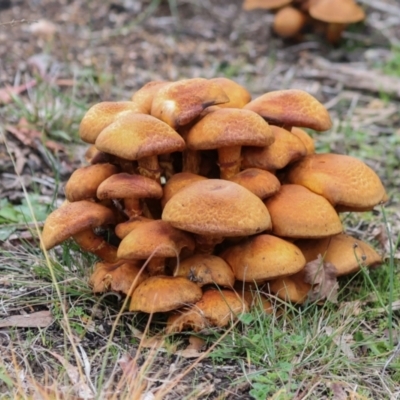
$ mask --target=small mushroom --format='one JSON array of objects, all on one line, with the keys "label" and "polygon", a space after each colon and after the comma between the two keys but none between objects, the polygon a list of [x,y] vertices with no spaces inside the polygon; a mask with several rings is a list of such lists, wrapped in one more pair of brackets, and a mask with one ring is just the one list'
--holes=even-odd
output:
[{"label": "small mushroom", "polygon": [[114,214],[112,210],[100,204],[85,200],[81,200],[73,203],[66,202],[59,208],[51,213],[47,218],[45,222],[42,234],[43,247],[48,250],[68,239],[72,237],[82,249],[95,254],[107,262],[115,262],[117,258],[117,249],[100,236],[97,236],[92,229],[113,224],[115,220]]},{"label": "small mushroom", "polygon": [[245,0],[242,7],[244,10],[265,9],[271,10],[279,8],[291,3],[292,3],[293,0]]},{"label": "small mushroom", "polygon": [[251,101],[251,96],[249,92],[245,88],[234,81],[230,79],[223,77],[211,78],[210,81],[216,83],[220,85],[229,98],[229,102],[220,104],[219,103],[218,107],[225,108],[241,108],[245,105]]},{"label": "small mushroom", "polygon": [[174,310],[194,303],[200,300],[202,296],[202,290],[198,285],[183,277],[163,276],[159,275],[150,277],[140,284],[133,293],[130,304],[129,311],[141,311],[147,313],[165,312]]},{"label": "small mushroom", "polygon": [[310,128],[319,131],[325,131],[331,128],[332,124],[329,114],[325,107],[314,97],[305,91],[294,89],[272,91],[253,100],[244,107],[257,113],[263,117],[266,121],[272,125],[276,125],[290,131],[293,126]]},{"label": "small mushroom", "polygon": [[301,31],[305,25],[307,19],[305,14],[301,11],[291,6],[286,6],[277,11],[274,17],[273,25],[272,27],[274,32],[278,35],[283,38],[294,38],[299,35]]},{"label": "small mushroom", "polygon": [[147,269],[151,275],[165,275],[165,258],[177,258],[182,250],[186,248],[189,252],[193,252],[195,245],[194,241],[190,234],[173,227],[167,222],[160,220],[155,220],[149,222],[141,223],[128,234],[124,237],[119,246],[117,255],[121,259],[129,260],[133,259],[145,260],[152,257],[148,264]]},{"label": "small mushroom", "polygon": [[375,172],[362,161],[350,156],[345,155],[324,153],[308,155],[291,166],[286,176],[287,182],[301,185],[318,194],[326,198],[339,211],[366,211],[371,210],[377,205],[383,202],[387,201],[387,195],[380,179]]},{"label": "small mushroom", "polygon": [[176,129],[189,123],[201,114],[204,109],[210,106],[228,102],[229,98],[223,90],[221,86],[214,82],[203,78],[193,78],[170,83],[161,87],[154,97],[152,104],[151,115],[163,121],[173,128]]},{"label": "small mushroom", "polygon": [[291,184],[286,184],[281,186],[280,191],[273,196],[266,199],[265,202],[271,216],[273,230],[272,231],[275,235],[288,238],[320,238],[337,234],[342,232],[343,228],[337,213],[331,204],[323,197],[312,192],[303,186]]},{"label": "small mushroom", "polygon": [[160,181],[161,173],[157,156],[163,154],[181,151],[185,148],[185,143],[178,133],[165,123],[150,115],[134,113],[130,113],[122,116],[113,123],[105,128],[97,137],[95,145],[100,150],[128,160],[138,160],[138,170],[140,174],[155,180]]},{"label": "small mushroom", "polygon": [[143,114],[150,114],[152,105],[153,99],[156,94],[160,89],[162,87],[170,83],[165,81],[151,81],[146,84],[133,94],[131,98],[131,101],[136,104]]},{"label": "small mushroom", "polygon": [[292,127],[291,132],[292,134],[296,136],[302,141],[305,146],[307,151],[307,155],[314,154],[315,152],[315,144],[313,138],[303,129],[296,127]]},{"label": "small mushroom", "polygon": [[263,234],[248,239],[230,247],[222,252],[220,255],[231,267],[235,275],[236,279],[245,282],[261,282],[283,276],[294,274],[302,269],[305,265],[306,261],[299,248],[293,244],[283,239],[271,235]]},{"label": "small mushroom", "polygon": [[241,150],[242,146],[252,146],[263,147],[268,146],[274,141],[274,137],[268,124],[257,113],[244,109],[226,108],[222,108],[206,115],[190,129],[185,139],[188,148],[194,150],[206,150],[217,149],[218,153],[218,162],[220,169],[220,174],[222,179],[229,179],[240,171],[241,157]]},{"label": "small mushroom", "polygon": [[235,281],[235,277],[231,268],[224,260],[217,256],[204,254],[197,254],[184,259],[176,266],[174,274],[176,276],[183,276],[196,283],[201,287],[210,284],[214,284],[225,287],[232,287]]}]

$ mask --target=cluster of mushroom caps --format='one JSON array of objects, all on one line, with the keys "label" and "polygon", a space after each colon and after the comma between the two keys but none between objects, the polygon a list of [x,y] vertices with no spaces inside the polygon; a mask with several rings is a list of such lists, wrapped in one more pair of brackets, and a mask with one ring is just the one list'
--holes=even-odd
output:
[{"label": "cluster of mushroom caps", "polygon": [[[376,173],[360,160],[344,155],[315,153],[313,140],[302,127],[323,132],[332,126],[329,114],[322,104],[306,92],[298,90],[283,90],[269,92],[253,100],[245,88],[226,78],[197,78],[171,82],[150,82],[135,93],[130,101],[97,103],[87,112],[80,125],[80,137],[91,145],[85,155],[90,165],[76,169],[65,186],[66,202],[47,217],[42,234],[43,248],[50,249],[72,237],[83,250],[96,254],[101,260],[95,266],[90,282],[94,292],[118,291],[130,296],[130,310],[149,313],[169,312],[168,331],[198,330],[211,326],[224,326],[237,314],[257,304],[269,312],[272,306],[267,296],[301,304],[318,291],[323,283],[314,272],[310,275],[310,265],[317,260],[318,268],[336,277],[357,271],[361,264],[367,266],[379,264],[382,260],[372,247],[343,233],[339,212],[369,210],[386,199],[385,191]],[[319,300],[330,295],[326,293],[313,298]],[[260,293],[255,287],[264,288]]]},{"label": "cluster of mushroom caps", "polygon": [[272,28],[276,34],[284,38],[293,38],[301,39],[301,33],[308,27],[312,27],[316,33],[323,33],[331,44],[335,44],[339,43],[344,29],[350,24],[365,20],[365,14],[363,9],[353,0],[244,0],[243,7],[244,10],[264,9],[270,10],[275,12],[273,24]]}]

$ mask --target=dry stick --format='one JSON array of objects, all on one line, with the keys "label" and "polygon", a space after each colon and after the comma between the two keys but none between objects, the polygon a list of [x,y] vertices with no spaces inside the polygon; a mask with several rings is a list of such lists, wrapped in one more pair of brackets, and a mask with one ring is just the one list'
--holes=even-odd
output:
[{"label": "dry stick", "polygon": [[297,77],[316,79],[328,79],[333,81],[342,83],[345,87],[370,91],[377,93],[384,92],[397,97],[395,98],[400,98],[400,80],[397,78],[385,75],[378,72],[368,70],[364,70],[348,64],[332,63],[321,57],[317,57],[313,58],[309,58],[307,68],[298,69]]},{"label": "dry stick", "polygon": [[[52,265],[47,251],[43,250],[44,258],[45,256],[46,263],[49,269],[51,277],[55,287],[58,299],[59,299],[67,334],[76,360],[79,375],[84,383],[85,379],[85,375],[82,370],[82,366],[80,363],[80,355],[77,348],[72,331],[71,327],[69,323],[68,316],[59,285],[56,278],[54,270]],[[26,199],[29,210],[34,219],[35,229],[38,235],[40,243],[42,249],[45,249],[42,237],[37,220],[36,220],[33,208],[31,203],[24,183],[20,175],[17,172],[17,176]],[[16,166],[15,161],[11,154],[7,139],[2,131],[2,138],[13,165],[14,170]]]}]

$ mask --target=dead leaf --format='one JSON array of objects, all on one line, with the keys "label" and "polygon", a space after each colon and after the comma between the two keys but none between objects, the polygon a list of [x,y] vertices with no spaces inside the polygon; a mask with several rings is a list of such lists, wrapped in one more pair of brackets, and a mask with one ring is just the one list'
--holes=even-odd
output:
[{"label": "dead leaf", "polygon": [[0,90],[0,105],[8,104],[9,103],[13,101],[13,96],[18,95],[31,88],[35,86],[37,82],[36,83],[36,79],[26,83],[18,86],[10,86],[6,85],[6,87],[1,89]]},{"label": "dead leaf", "polygon": [[31,147],[35,147],[35,139],[41,139],[42,135],[39,131],[35,130],[30,127],[28,122],[25,118],[21,118],[17,125],[7,125],[6,130],[11,133],[21,142],[25,145]]},{"label": "dead leaf", "polygon": [[0,320],[0,328],[5,327],[21,327],[28,328],[30,327],[35,328],[42,327],[46,327],[53,323],[54,319],[50,311],[46,310],[45,311],[33,312],[35,313],[20,315],[14,315],[4,319]]},{"label": "dead leaf", "polygon": [[326,334],[331,337],[333,341],[338,347],[342,352],[344,354],[349,358],[347,359],[353,360],[355,359],[355,355],[351,349],[350,344],[355,342],[354,341],[353,336],[350,334],[340,334],[336,329],[336,331],[331,327],[326,325],[325,330]]},{"label": "dead leaf", "polygon": [[311,284],[312,288],[309,293],[309,297],[310,301],[315,301],[328,300],[334,303],[337,303],[338,286],[337,279],[337,268],[331,263],[324,262],[321,254],[319,254],[317,259],[307,263],[304,269],[304,282]]},{"label": "dead leaf", "polygon": [[65,358],[58,354],[54,352],[47,350],[48,352],[62,364],[65,369],[70,380],[74,386],[74,389],[80,399],[84,399],[87,400],[92,399],[95,397],[93,392],[84,380],[86,379],[81,375],[78,368],[68,362]]}]

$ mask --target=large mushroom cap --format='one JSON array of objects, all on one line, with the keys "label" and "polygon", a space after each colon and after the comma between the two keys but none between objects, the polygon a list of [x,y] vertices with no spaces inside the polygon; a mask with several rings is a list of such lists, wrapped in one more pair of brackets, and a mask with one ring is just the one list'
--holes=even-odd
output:
[{"label": "large mushroom cap", "polygon": [[146,84],[137,91],[132,95],[131,100],[141,109],[143,114],[151,114],[151,108],[154,97],[160,88],[170,83],[165,81],[151,81]]},{"label": "large mushroom cap", "polygon": [[120,117],[113,123],[101,131],[96,140],[96,147],[100,150],[130,160],[137,160],[146,157],[178,151],[182,151],[185,147],[185,142],[179,134],[169,126],[155,117],[149,115],[136,113],[130,113]]},{"label": "large mushroom cap", "polygon": [[68,201],[73,202],[92,198],[96,198],[97,187],[105,180],[111,176],[118,173],[119,169],[114,165],[107,163],[103,164],[96,164],[85,167],[82,167],[75,170],[69,179],[65,187],[65,194]]},{"label": "large mushroom cap", "polygon": [[232,287],[235,281],[235,277],[231,268],[222,258],[213,255],[203,254],[198,254],[193,256],[186,258],[177,265],[175,272],[175,276],[184,276],[190,280],[197,283],[200,287],[210,284],[216,284],[220,286]]},{"label": "large mushroom cap", "polygon": [[301,185],[306,187],[310,190],[325,197],[334,206],[340,206],[340,211],[365,211],[370,210],[379,203],[386,200],[386,195],[385,190],[379,178],[375,172],[363,162],[351,156],[326,153],[328,154],[314,154],[306,156],[291,167],[286,178],[288,182]]},{"label": "large mushroom cap", "polygon": [[331,128],[332,123],[328,112],[324,106],[315,98],[311,95],[304,91],[295,89],[288,89],[269,92],[253,100],[244,107],[257,113],[263,117],[269,123],[280,126],[290,126],[305,127],[313,129],[317,131],[325,131]]},{"label": "large mushroom cap", "polygon": [[148,313],[162,312],[171,311],[196,302],[200,300],[202,296],[202,289],[196,284],[183,277],[178,277],[162,276],[160,275],[151,277],[141,283],[133,293],[129,309],[132,311],[140,311]]},{"label": "large mushroom cap", "polygon": [[270,235],[263,234],[251,238],[227,249],[220,255],[233,269],[236,279],[246,282],[261,282],[270,279],[293,274],[302,269],[305,265],[306,261],[299,248],[293,244],[280,238]]},{"label": "large mushroom cap", "polygon": [[330,23],[335,23],[344,24],[353,23],[361,21],[365,18],[365,14],[362,8],[356,4],[354,0],[319,0],[312,3],[309,9],[309,12],[312,17],[318,20]]},{"label": "large mushroom cap", "polygon": [[95,143],[97,137],[103,129],[112,123],[118,118],[126,114],[134,112],[141,112],[140,107],[133,102],[129,101],[122,101],[118,102],[103,102],[96,104],[89,109],[81,121],[79,129],[79,133],[82,140],[88,143]]},{"label": "large mushroom cap", "polygon": [[163,258],[178,256],[182,248],[186,247],[193,252],[195,246],[193,238],[187,233],[173,227],[167,222],[160,220],[156,220],[140,224],[127,235],[124,238],[121,242],[118,249],[118,257],[122,259],[146,259],[151,256]]},{"label": "large mushroom cap", "polygon": [[162,219],[169,222],[175,227],[201,235],[229,237],[251,235],[271,228],[268,211],[260,199],[245,188],[233,182],[222,180],[210,179],[196,182],[182,189],[169,200],[164,209]]},{"label": "large mushroom cap", "polygon": [[69,203],[67,203],[51,213],[47,218],[43,229],[42,236],[43,244],[46,250],[50,249],[76,234],[87,229],[92,229],[104,225],[113,224],[115,220],[113,211],[105,206],[85,200]]},{"label": "large mushroom cap", "polygon": [[226,108],[226,107],[233,108],[241,108],[245,105],[251,101],[251,96],[249,92],[245,88],[234,81],[230,79],[223,77],[218,77],[210,79],[211,82],[214,82],[220,85],[229,98],[229,102],[221,104],[219,104],[219,107]]},{"label": "large mushroom cap", "polygon": [[279,192],[265,201],[265,203],[271,215],[273,229],[273,233],[279,236],[295,238],[320,238],[337,234],[342,232],[342,225],[337,213],[331,204],[323,197],[312,192],[306,188],[299,185],[290,184],[286,185],[282,185]]},{"label": "large mushroom cap", "polygon": [[256,113],[250,110],[231,108],[222,108],[208,114],[191,128],[186,138],[187,146],[192,149],[199,150],[206,150],[232,146],[269,146],[274,140],[270,126]]},{"label": "large mushroom cap", "polygon": [[361,265],[368,266],[375,266],[382,263],[382,258],[371,246],[364,242],[343,233],[322,239],[314,240],[300,240],[295,243],[305,256],[307,263],[316,259],[321,254],[325,262],[332,263],[336,268],[338,276],[345,275],[358,271]]},{"label": "large mushroom cap", "polygon": [[229,98],[223,90],[221,86],[214,82],[203,78],[193,78],[170,83],[160,88],[154,97],[152,105],[151,114],[163,121],[173,128],[177,128],[187,124],[199,116],[204,109],[210,106],[228,102]]}]

